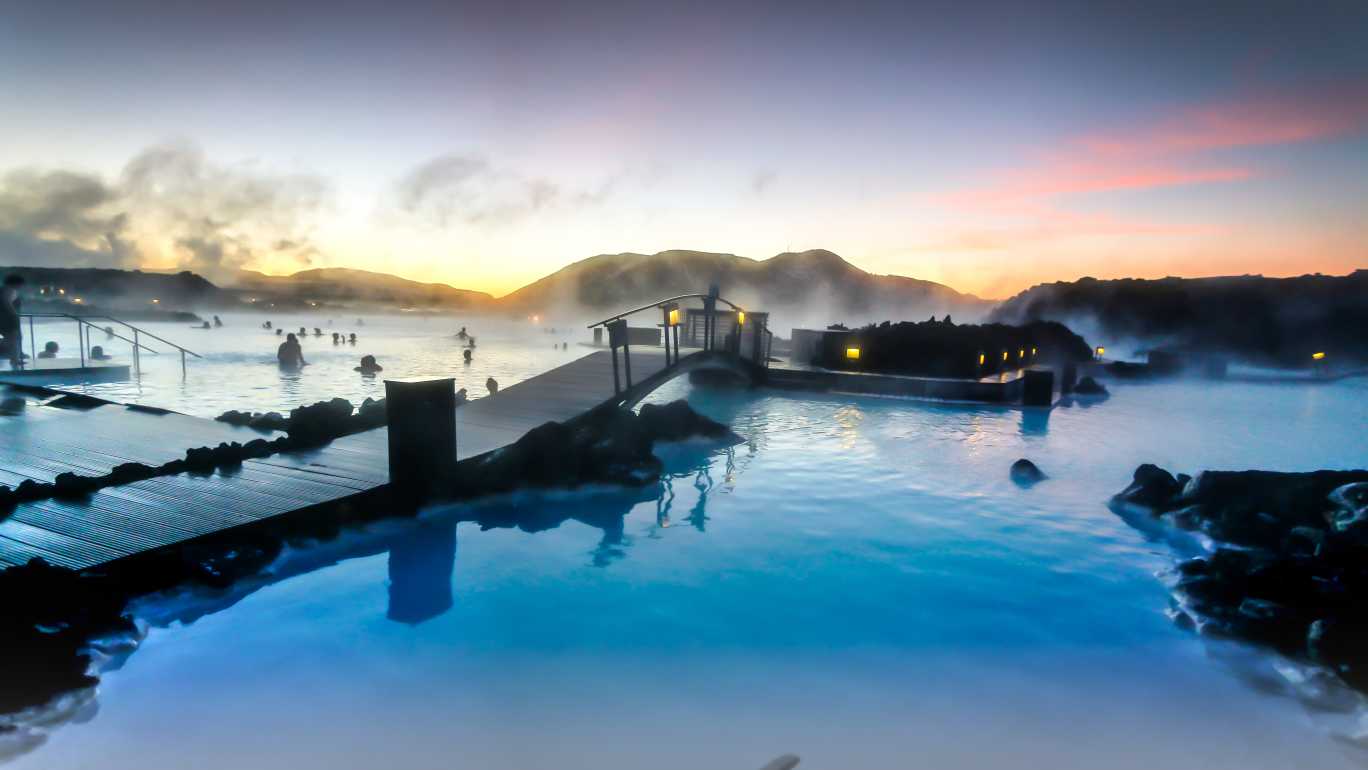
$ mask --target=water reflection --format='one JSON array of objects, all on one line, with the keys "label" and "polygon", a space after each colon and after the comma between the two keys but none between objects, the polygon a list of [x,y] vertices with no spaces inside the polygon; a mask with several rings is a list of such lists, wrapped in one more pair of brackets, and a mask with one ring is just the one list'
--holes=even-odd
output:
[{"label": "water reflection", "polygon": [[414,625],[441,615],[453,606],[452,583],[457,543],[455,522],[425,523],[396,537],[390,544],[388,563],[389,587],[388,619],[407,624]]},{"label": "water reflection", "polygon": [[1021,411],[1020,431],[1022,435],[1031,436],[1045,436],[1048,432],[1048,424],[1052,409],[1048,407],[1023,407]]}]

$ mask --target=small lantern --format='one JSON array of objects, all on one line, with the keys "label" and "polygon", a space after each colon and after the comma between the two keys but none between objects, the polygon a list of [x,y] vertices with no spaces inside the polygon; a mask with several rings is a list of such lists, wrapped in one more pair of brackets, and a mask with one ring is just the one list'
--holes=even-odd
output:
[{"label": "small lantern", "polygon": [[861,348],[857,346],[846,347],[846,359],[854,361],[858,361],[861,356]]},{"label": "small lantern", "polygon": [[668,315],[668,324],[671,326],[677,326],[679,323],[679,311],[678,307],[670,308]]},{"label": "small lantern", "polygon": [[1095,348],[1096,358],[1100,359],[1104,356],[1105,352],[1105,347],[1099,346]]}]

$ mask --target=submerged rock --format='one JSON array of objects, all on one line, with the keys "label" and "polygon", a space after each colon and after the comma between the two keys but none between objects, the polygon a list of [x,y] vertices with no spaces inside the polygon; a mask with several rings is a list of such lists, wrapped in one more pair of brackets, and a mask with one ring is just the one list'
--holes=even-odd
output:
[{"label": "submerged rock", "polygon": [[1030,460],[1023,458],[1014,462],[1010,468],[1009,475],[1012,481],[1020,486],[1029,487],[1047,478],[1045,474]]},{"label": "submerged rock", "polygon": [[1088,396],[1105,396],[1109,394],[1107,388],[1090,376],[1085,376],[1076,383],[1072,392],[1077,395]]},{"label": "submerged rock", "polygon": [[676,441],[697,437],[722,440],[736,436],[728,427],[696,412],[683,400],[677,400],[664,405],[646,404],[641,407],[638,418],[647,434],[655,441]]}]

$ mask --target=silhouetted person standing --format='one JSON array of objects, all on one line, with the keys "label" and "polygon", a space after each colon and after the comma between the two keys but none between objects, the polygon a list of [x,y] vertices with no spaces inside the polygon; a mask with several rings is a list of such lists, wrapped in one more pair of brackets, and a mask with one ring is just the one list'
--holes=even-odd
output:
[{"label": "silhouetted person standing", "polygon": [[22,276],[15,274],[7,275],[0,289],[0,335],[4,338],[5,350],[13,368],[18,369],[23,363],[20,309],[21,305],[20,291],[25,282]]},{"label": "silhouetted person standing", "polygon": [[490,396],[496,395],[499,389],[499,383],[493,378],[491,377],[486,380],[486,388]]}]

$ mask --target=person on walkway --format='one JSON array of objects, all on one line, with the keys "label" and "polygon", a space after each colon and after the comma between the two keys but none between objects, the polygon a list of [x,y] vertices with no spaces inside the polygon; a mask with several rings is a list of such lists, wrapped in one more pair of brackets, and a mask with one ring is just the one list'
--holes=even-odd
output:
[{"label": "person on walkway", "polygon": [[302,354],[302,348],[295,334],[287,334],[286,340],[278,347],[278,363],[282,368],[297,369],[307,364]]},{"label": "person on walkway", "polygon": [[0,337],[3,337],[3,349],[13,369],[21,368],[23,364],[22,342],[20,310],[21,305],[20,292],[25,282],[23,277],[17,274],[11,274],[6,276],[0,289]]}]

